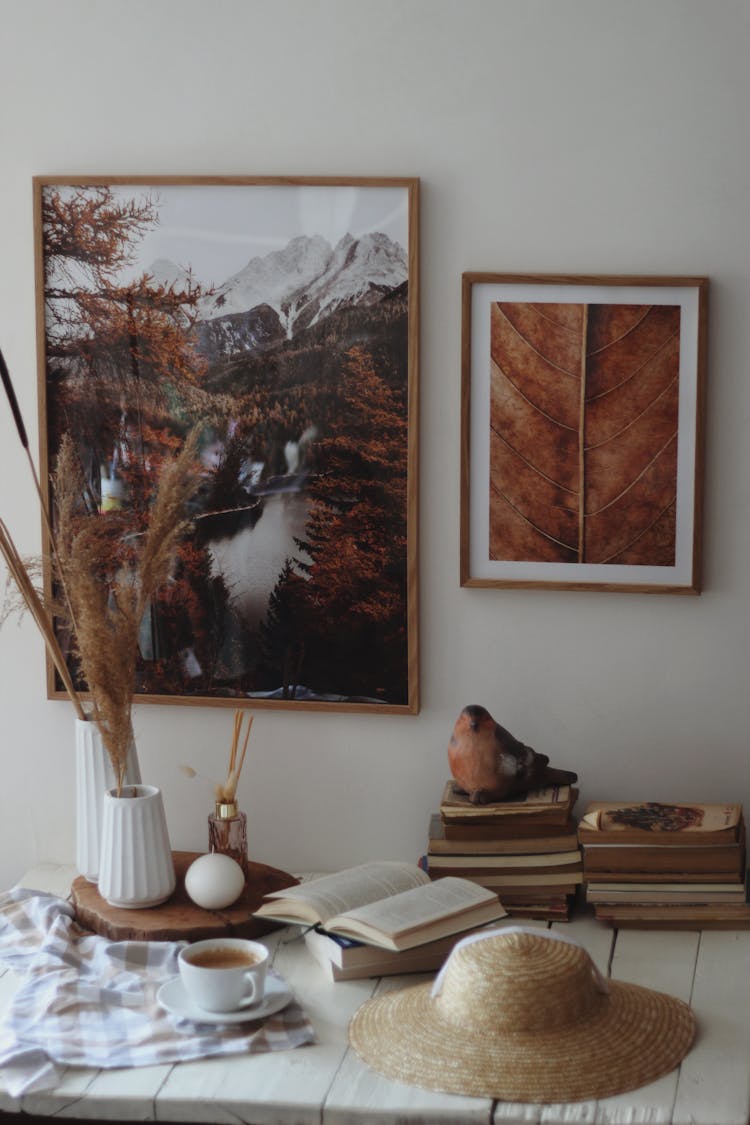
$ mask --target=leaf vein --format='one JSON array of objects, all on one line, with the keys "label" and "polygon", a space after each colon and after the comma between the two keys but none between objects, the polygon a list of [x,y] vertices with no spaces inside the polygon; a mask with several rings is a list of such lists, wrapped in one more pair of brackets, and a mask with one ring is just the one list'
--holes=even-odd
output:
[{"label": "leaf vein", "polygon": [[598,509],[586,514],[586,519],[600,514],[614,505],[634,487],[643,477],[664,452],[676,439],[677,435],[677,431],[675,430],[654,456],[634,478],[610,501]]},{"label": "leaf vein", "polygon": [[539,468],[527,459],[512,445],[508,441],[494,426],[491,426],[491,431],[511,452],[521,460],[526,467],[550,484],[572,495],[577,495],[576,491],[556,480],[550,477]]},{"label": "leaf vein", "polygon": [[490,485],[492,491],[508,504],[508,505],[525,523],[549,542],[553,543],[575,554],[575,548],[569,544],[553,536],[540,527],[527,517],[510,499],[507,495],[492,482]]},{"label": "leaf vein", "polygon": [[553,325],[561,331],[567,332],[569,335],[578,336],[580,332],[579,328],[568,325],[561,321],[556,319],[545,312],[545,305],[533,303],[532,306],[539,316],[548,323]]},{"label": "leaf vein", "polygon": [[586,446],[585,452],[597,449],[616,439],[626,432],[641,420],[654,404],[658,402],[670,389],[676,380],[677,376],[674,376],[666,386],[651,400],[646,405],[640,413],[636,415],[625,425],[619,430],[609,435],[598,443]]},{"label": "leaf vein", "polygon": [[503,310],[502,305],[498,302],[498,307],[501,314],[513,332],[528,348],[531,352],[537,356],[547,365],[563,374],[578,380],[578,371],[572,372],[561,366],[545,356],[520,332]]},{"label": "leaf vein", "polygon": [[676,502],[676,492],[670,499],[663,509],[655,516],[653,520],[633,537],[630,541],[619,548],[606,558],[601,560],[602,564],[606,564],[619,555],[628,550],[649,531],[660,522],[663,517]]},{"label": "leaf vein", "polygon": [[552,424],[562,429],[577,433],[578,431],[576,427],[569,426],[553,417],[529,399],[522,389],[515,383],[511,377],[497,362],[493,360],[492,365],[495,370],[503,376],[518,394],[529,406],[533,410]]},{"label": "leaf vein", "polygon": [[674,332],[639,366],[618,383],[604,390],[596,395],[592,395],[588,400],[589,403],[594,402],[620,389],[639,375],[679,334],[678,332]]},{"label": "leaf vein", "polygon": [[653,310],[654,306],[645,306],[645,311],[641,317],[624,332],[620,336],[608,341],[601,347],[589,353],[590,356],[600,354],[606,351],[620,342],[628,336],[637,331],[648,316]]}]

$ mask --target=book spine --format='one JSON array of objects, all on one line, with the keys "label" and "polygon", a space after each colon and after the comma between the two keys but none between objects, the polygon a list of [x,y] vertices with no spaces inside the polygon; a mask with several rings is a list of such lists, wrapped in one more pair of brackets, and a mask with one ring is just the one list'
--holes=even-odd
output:
[{"label": "book spine", "polygon": [[706,846],[736,844],[740,839],[740,833],[736,827],[714,831],[652,832],[632,830],[610,831],[593,829],[581,824],[578,828],[579,843],[584,846],[591,845],[605,845],[614,847],[618,845],[638,845],[648,848],[667,848],[689,846],[702,847]]},{"label": "book spine", "polygon": [[700,870],[684,871],[669,870],[665,871],[630,871],[595,869],[593,870],[584,863],[583,872],[585,881],[592,883],[601,882],[621,884],[625,886],[636,883],[648,883],[652,885],[675,883],[695,883],[697,878],[703,883],[724,884],[731,880],[733,874],[739,882],[742,877],[742,869],[738,866],[732,871],[719,871],[709,872]]},{"label": "book spine", "polygon": [[470,864],[465,865],[447,866],[440,864],[430,864],[430,874],[436,877],[441,876],[469,877],[480,876],[505,877],[510,882],[527,882],[532,879],[538,880],[540,876],[553,875],[579,876],[582,872],[581,861],[568,864],[531,867],[507,867],[491,865],[484,865],[474,866]]},{"label": "book spine", "polygon": [[500,860],[507,856],[508,862],[512,862],[514,857],[523,855],[554,854],[578,850],[578,843],[575,834],[546,838],[486,839],[447,839],[443,836],[431,837],[428,842],[428,856],[465,857],[478,856],[493,857]]},{"label": "book spine", "polygon": [[742,873],[745,866],[745,850],[738,846],[733,848],[689,849],[655,849],[651,850],[636,848],[630,850],[611,848],[591,849],[583,847],[584,871],[591,872],[619,871],[623,873],[636,872],[649,872],[655,875],[671,872],[691,872],[695,873],[712,872]]},{"label": "book spine", "polygon": [[576,823],[569,816],[559,823],[551,824],[518,819],[511,822],[492,822],[488,823],[464,822],[443,820],[442,824],[445,840],[489,840],[506,841],[511,840],[520,841],[525,837],[536,839],[547,838],[558,838],[564,835],[570,835],[576,831]]}]

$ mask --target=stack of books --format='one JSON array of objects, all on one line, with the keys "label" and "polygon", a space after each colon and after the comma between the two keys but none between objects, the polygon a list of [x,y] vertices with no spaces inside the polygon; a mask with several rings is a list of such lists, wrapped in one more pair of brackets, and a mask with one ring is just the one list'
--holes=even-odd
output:
[{"label": "stack of books", "polygon": [[741,804],[592,803],[585,808],[577,833],[582,850],[587,902],[593,903],[596,918],[618,927],[631,926],[662,928],[742,928],[750,923],[750,907],[747,903],[745,829]]},{"label": "stack of books", "polygon": [[[329,979],[334,981],[359,979],[380,976],[435,972],[440,969],[457,941],[466,936],[466,930],[401,951],[394,951],[353,939],[317,926],[304,932],[304,940],[308,950]],[[469,932],[494,928],[497,920],[485,926],[473,927]]]},{"label": "stack of books", "polygon": [[582,878],[582,860],[572,811],[579,791],[569,786],[557,786],[531,791],[521,797],[484,805],[473,805],[452,781],[447,781],[438,813],[431,816],[426,866],[432,880],[451,875],[470,880],[497,893],[509,915],[546,920],[568,920],[573,899]]},{"label": "stack of books", "polygon": [[310,953],[331,980],[346,980],[374,976],[435,971],[440,967],[456,942],[468,934],[495,924],[507,914],[496,893],[456,876],[434,883],[420,866],[396,861],[373,861],[266,895],[254,916],[306,927],[301,934]]}]

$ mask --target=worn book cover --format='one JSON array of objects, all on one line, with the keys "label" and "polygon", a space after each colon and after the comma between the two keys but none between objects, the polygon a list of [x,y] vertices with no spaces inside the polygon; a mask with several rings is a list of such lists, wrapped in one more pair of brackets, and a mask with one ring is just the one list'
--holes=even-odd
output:
[{"label": "worn book cover", "polygon": [[738,839],[742,820],[742,806],[736,803],[718,804],[672,804],[656,802],[633,803],[623,802],[592,802],[585,808],[578,830],[580,843],[594,843],[608,837],[612,843],[647,843],[654,846],[685,842],[685,838],[694,839],[696,843],[706,844]]},{"label": "worn book cover", "polygon": [[586,878],[602,881],[704,881],[721,882],[733,878],[743,878],[746,867],[746,853],[743,831],[741,840],[724,845],[652,847],[637,845],[583,846],[583,870]]},{"label": "worn book cover", "polygon": [[567,822],[579,791],[571,786],[553,786],[529,791],[525,794],[507,800],[482,804],[473,804],[466,793],[462,792],[452,779],[445,783],[440,805],[440,813],[444,822],[455,822],[495,824],[511,821],[515,826],[516,820],[529,820],[535,823],[562,824]]},{"label": "worn book cover", "polygon": [[617,928],[642,928],[662,930],[745,930],[750,929],[750,903],[712,903],[708,904],[601,904],[594,907],[595,916],[599,921]]},{"label": "worn book cover", "polygon": [[588,882],[586,889],[586,900],[591,903],[693,903],[697,904],[724,903],[744,903],[746,898],[744,881],[721,883],[684,883],[656,884],[651,882],[626,884],[618,883]]},{"label": "worn book cover", "polygon": [[584,879],[587,883],[602,881],[621,884],[625,886],[646,882],[650,885],[660,885],[674,883],[694,883],[697,879],[703,883],[720,884],[733,879],[739,881],[745,870],[737,864],[730,870],[706,871],[702,870],[682,871],[640,871],[592,870],[584,865],[583,871]]},{"label": "worn book cover", "polygon": [[[572,822],[569,831],[556,827],[548,828],[548,834],[540,836],[538,827],[532,836],[517,834],[499,836],[493,829],[492,825],[486,826],[467,824],[444,824],[439,814],[433,814],[430,819],[429,828],[428,856],[461,856],[478,855],[511,857],[515,855],[554,854],[578,849],[577,825]],[[481,828],[481,833],[477,834],[477,828]]]},{"label": "worn book cover", "polygon": [[[435,876],[446,875],[467,876],[483,874],[512,876],[518,879],[527,881],[532,876],[537,878],[545,873],[556,874],[572,872],[578,874],[582,872],[581,852],[572,851],[539,856],[522,856],[516,857],[494,856],[427,856],[428,871]],[[516,864],[503,862],[509,858],[517,858],[525,862]]]},{"label": "worn book cover", "polygon": [[510,842],[525,849],[531,840],[545,841],[544,850],[574,846],[563,842],[574,835],[577,844],[577,821],[570,815],[560,823],[550,823],[529,817],[519,816],[503,819],[487,821],[462,822],[449,820],[443,821],[444,838],[452,843],[471,840],[480,841]]},{"label": "worn book cover", "polygon": [[518,875],[497,874],[493,871],[484,871],[473,874],[468,873],[462,877],[485,886],[490,886],[496,890],[502,900],[506,897],[504,891],[524,891],[528,890],[539,891],[542,885],[546,890],[553,891],[564,889],[564,893],[571,893],[576,890],[576,886],[584,880],[584,874],[579,866],[573,870],[556,871],[542,874]]}]

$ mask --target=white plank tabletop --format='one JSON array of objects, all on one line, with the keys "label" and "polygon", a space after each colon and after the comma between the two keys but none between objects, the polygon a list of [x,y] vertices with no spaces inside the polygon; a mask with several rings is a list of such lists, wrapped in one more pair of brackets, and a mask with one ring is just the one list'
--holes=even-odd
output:
[{"label": "white plank tabletop", "polygon": [[[296,927],[279,930],[263,939],[272,951],[273,964],[287,979],[316,1029],[316,1043],[296,1050],[248,1056],[240,1055],[169,1065],[103,1071],[68,1067],[56,1088],[13,1099],[6,1093],[0,1069],[0,1111],[103,1121],[248,1122],[259,1125],[499,1125],[749,1125],[750,1114],[750,932],[610,931],[583,910],[560,929],[583,944],[604,974],[668,992],[692,1003],[700,1027],[696,1044],[679,1069],[647,1086],[621,1096],[596,1101],[555,1105],[526,1105],[441,1094],[389,1081],[364,1064],[347,1045],[347,1027],[352,1014],[364,1000],[385,990],[408,986],[426,978],[412,976],[332,983],[309,955]],[[25,886],[66,897],[76,871],[68,865],[40,864],[19,881]],[[13,972],[0,970],[0,1012],[19,985]]]}]

